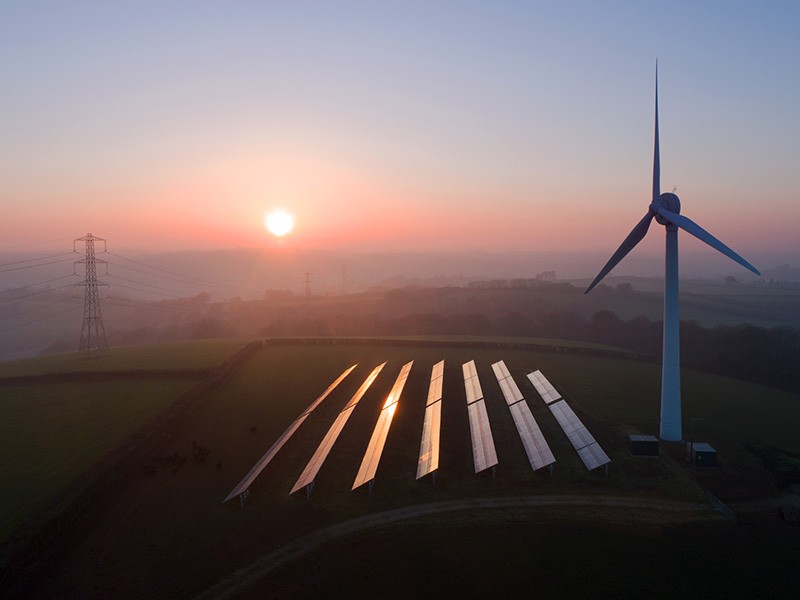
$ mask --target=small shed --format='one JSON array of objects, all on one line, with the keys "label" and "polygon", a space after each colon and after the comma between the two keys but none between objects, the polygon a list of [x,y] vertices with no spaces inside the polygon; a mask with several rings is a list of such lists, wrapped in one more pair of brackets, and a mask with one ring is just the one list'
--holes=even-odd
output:
[{"label": "small shed", "polygon": [[652,435],[629,435],[629,449],[632,455],[636,456],[651,457],[659,457],[659,442],[657,437]]},{"label": "small shed", "polygon": [[687,443],[687,453],[689,454],[692,464],[700,466],[717,466],[717,453],[715,449],[706,442]]}]

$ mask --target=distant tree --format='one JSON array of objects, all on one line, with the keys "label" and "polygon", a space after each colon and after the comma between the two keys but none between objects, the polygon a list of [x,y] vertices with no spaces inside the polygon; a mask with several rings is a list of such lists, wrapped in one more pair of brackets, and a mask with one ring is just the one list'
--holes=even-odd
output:
[{"label": "distant tree", "polygon": [[633,287],[631,283],[630,283],[624,282],[626,283],[621,283],[616,286],[617,290],[624,293],[628,293],[632,291]]},{"label": "distant tree", "polygon": [[555,271],[544,271],[535,275],[535,280],[541,282],[554,282],[557,278]]},{"label": "distant tree", "polygon": [[726,276],[724,280],[726,285],[730,286],[735,285],[739,283],[737,279],[733,276]]}]

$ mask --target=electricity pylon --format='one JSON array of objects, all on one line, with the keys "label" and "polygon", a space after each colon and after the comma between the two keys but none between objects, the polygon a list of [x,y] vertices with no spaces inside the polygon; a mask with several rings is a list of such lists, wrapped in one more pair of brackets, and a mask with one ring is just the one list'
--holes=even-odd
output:
[{"label": "electricity pylon", "polygon": [[106,246],[106,240],[89,234],[73,241],[73,250],[77,251],[74,247],[79,240],[85,242],[85,258],[74,262],[77,264],[86,264],[86,276],[83,282],[76,284],[85,288],[84,314],[79,346],[79,353],[86,358],[108,354],[109,349],[102,319],[98,286],[108,286],[103,282],[98,282],[96,268],[98,262],[106,264],[106,261],[95,259],[95,242],[103,242],[105,252]]},{"label": "electricity pylon", "polygon": [[312,294],[311,293],[311,272],[304,272],[304,295],[306,299],[310,298]]}]

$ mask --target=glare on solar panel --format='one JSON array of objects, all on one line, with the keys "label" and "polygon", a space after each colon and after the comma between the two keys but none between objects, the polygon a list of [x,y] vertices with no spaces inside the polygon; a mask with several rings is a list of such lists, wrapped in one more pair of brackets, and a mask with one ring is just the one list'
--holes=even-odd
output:
[{"label": "glare on solar panel", "polygon": [[374,478],[399,400],[414,361],[410,362],[403,366],[387,399],[383,406],[358,472],[351,489],[355,489]]},{"label": "glare on solar panel", "polygon": [[223,503],[245,492],[288,440],[310,414],[341,382],[358,365],[354,365],[347,369],[314,401],[305,410],[283,433],[278,439],[223,501]]},{"label": "glare on solar panel", "polygon": [[432,369],[431,379],[429,389],[426,405],[429,405],[441,399],[442,395],[443,374],[444,368],[444,361],[442,360],[434,365]]},{"label": "glare on solar panel", "polygon": [[376,366],[337,417],[310,460],[290,493],[291,494],[310,485],[313,481],[353,410],[363,396],[374,381],[386,363]]},{"label": "glare on solar panel", "polygon": [[468,405],[468,411],[472,444],[475,473],[477,473],[494,466],[498,463],[497,457],[484,401],[480,400]]},{"label": "glare on solar panel", "polygon": [[483,398],[483,395],[474,361],[474,360],[463,364],[462,368],[464,376],[465,388],[467,403],[469,404]]}]

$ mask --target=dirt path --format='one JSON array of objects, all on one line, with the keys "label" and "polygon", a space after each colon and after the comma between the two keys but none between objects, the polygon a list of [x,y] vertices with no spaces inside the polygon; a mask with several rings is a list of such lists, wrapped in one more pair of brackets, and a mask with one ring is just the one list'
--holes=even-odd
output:
[{"label": "dirt path", "polygon": [[343,522],[323,529],[289,543],[257,559],[249,565],[229,575],[196,597],[196,600],[218,600],[230,598],[247,587],[257,582],[276,569],[337,539],[354,534],[385,527],[403,521],[445,513],[460,511],[508,509],[524,509],[548,507],[583,507],[613,509],[637,509],[657,512],[662,517],[653,519],[661,523],[681,522],[715,518],[713,511],[708,504],[642,498],[570,495],[546,495],[538,496],[483,498],[446,501],[412,506],[373,514]]}]

